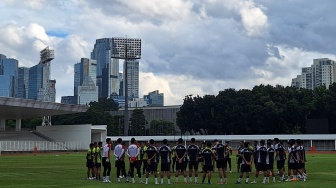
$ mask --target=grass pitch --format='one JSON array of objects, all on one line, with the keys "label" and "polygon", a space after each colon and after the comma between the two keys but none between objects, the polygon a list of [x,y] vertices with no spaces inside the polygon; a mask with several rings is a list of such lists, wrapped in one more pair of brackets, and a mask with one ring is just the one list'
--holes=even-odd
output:
[{"label": "grass pitch", "polygon": [[[115,169],[112,164],[112,170],[111,177],[112,183],[109,184],[94,180],[86,180],[85,154],[81,153],[60,153],[58,154],[38,154],[35,156],[32,154],[6,155],[0,156],[0,187],[7,188],[13,187],[17,188],[24,187],[26,188],[47,187],[118,187],[122,188],[135,187],[139,188],[144,187],[159,187],[163,188],[174,187],[178,188],[187,187],[197,188],[198,187],[228,187],[232,188],[241,187],[263,187],[296,188],[336,187],[336,156],[333,154],[323,154],[315,155],[315,157],[308,155],[307,171],[309,176],[307,182],[294,182],[270,183],[265,185],[261,184],[262,179],[259,175],[258,184],[242,184],[238,185],[234,184],[236,182],[238,175],[234,167],[235,160],[233,157],[233,172],[228,174],[228,185],[217,185],[218,177],[218,173],[213,173],[212,185],[204,184],[193,184],[185,185],[181,184],[183,178],[179,177],[180,185],[154,185],[154,177],[150,176],[148,185],[136,183],[137,184],[116,183],[116,174]],[[249,181],[253,181],[254,176],[252,174]],[[174,182],[174,177],[172,177],[172,182]],[[202,180],[199,177],[199,182]],[[165,178],[165,183],[167,182]]]}]

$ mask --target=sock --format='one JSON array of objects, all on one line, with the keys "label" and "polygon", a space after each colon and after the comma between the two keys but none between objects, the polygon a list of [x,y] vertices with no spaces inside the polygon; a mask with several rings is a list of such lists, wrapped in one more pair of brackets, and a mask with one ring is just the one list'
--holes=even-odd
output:
[{"label": "sock", "polygon": [[209,185],[211,183],[209,179],[208,181]]},{"label": "sock", "polygon": [[132,180],[133,184],[135,181],[135,179],[133,177]]},{"label": "sock", "polygon": [[171,182],[169,178],[168,180],[168,184],[172,183]]},{"label": "sock", "polygon": [[187,178],[185,176],[184,178],[184,182],[187,182]]},{"label": "sock", "polygon": [[164,182],[163,178],[161,178],[161,184],[165,183]]},{"label": "sock", "polygon": [[241,178],[238,178],[237,182],[241,182]]},{"label": "sock", "polygon": [[146,181],[147,184],[148,182],[148,178],[147,177],[145,181]]},{"label": "sock", "polygon": [[224,179],[220,178],[220,182],[223,182],[223,180]]},{"label": "sock", "polygon": [[275,176],[274,178],[273,176],[273,182],[277,181],[276,180]]},{"label": "sock", "polygon": [[178,182],[178,177],[175,177],[175,182]]},{"label": "sock", "polygon": [[189,181],[192,182],[192,177],[189,177]]},{"label": "sock", "polygon": [[118,178],[118,183],[120,180],[120,178]]},{"label": "sock", "polygon": [[109,176],[106,176],[106,180],[109,181]]},{"label": "sock", "polygon": [[249,178],[246,178],[246,182],[248,183],[249,182]]},{"label": "sock", "polygon": [[195,182],[198,182],[198,177],[195,177]]},{"label": "sock", "polygon": [[156,177],[155,179],[155,183],[158,183],[158,179]]}]

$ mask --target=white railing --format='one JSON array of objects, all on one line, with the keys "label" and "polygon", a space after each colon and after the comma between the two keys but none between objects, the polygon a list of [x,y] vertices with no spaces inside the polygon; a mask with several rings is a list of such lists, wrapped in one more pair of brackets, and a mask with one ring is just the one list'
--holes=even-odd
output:
[{"label": "white railing", "polygon": [[33,153],[35,146],[38,152],[39,151],[64,151],[71,150],[69,151],[80,150],[85,150],[86,148],[82,142],[60,142],[40,141],[0,141],[0,154],[2,150],[3,151],[26,152],[32,151]]}]

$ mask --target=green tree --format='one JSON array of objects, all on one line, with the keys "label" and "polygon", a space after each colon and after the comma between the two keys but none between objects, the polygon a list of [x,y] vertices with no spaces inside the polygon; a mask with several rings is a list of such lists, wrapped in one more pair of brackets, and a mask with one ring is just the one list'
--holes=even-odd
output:
[{"label": "green tree", "polygon": [[174,123],[169,121],[163,120],[153,120],[150,122],[149,135],[155,136],[164,135],[175,135],[176,132],[175,129]]},{"label": "green tree", "polygon": [[143,113],[143,109],[135,109],[134,111],[133,109],[130,119],[130,126],[129,135],[136,136],[140,136],[145,135],[146,127],[147,121],[146,123],[145,115]]}]

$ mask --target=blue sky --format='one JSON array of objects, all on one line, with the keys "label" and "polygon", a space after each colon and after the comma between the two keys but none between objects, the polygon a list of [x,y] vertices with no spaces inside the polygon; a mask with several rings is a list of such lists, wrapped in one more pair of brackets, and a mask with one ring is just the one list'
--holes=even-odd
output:
[{"label": "blue sky", "polygon": [[125,36],[142,39],[142,58],[140,62],[140,96],[156,89],[165,94],[165,105],[182,104],[184,96],[191,94],[197,95],[216,94],[221,90],[228,88],[251,88],[255,85],[264,84],[279,85],[290,85],[291,79],[301,72],[301,67],[310,65],[314,58],[320,58],[324,57],[336,60],[335,54],[336,44],[336,23],[334,19],[334,9],[336,1],[332,0],[317,1],[309,0],[198,0],[103,0],[96,1],[85,0],[2,0],[0,4],[1,17],[0,22],[0,53],[19,59],[20,66],[32,66],[38,63],[39,51],[48,45],[55,49],[56,55],[55,59],[52,63],[52,78],[56,79],[57,98],[59,102],[61,95],[73,95],[73,65],[83,57],[89,57],[96,39],[107,37],[121,37]]}]

